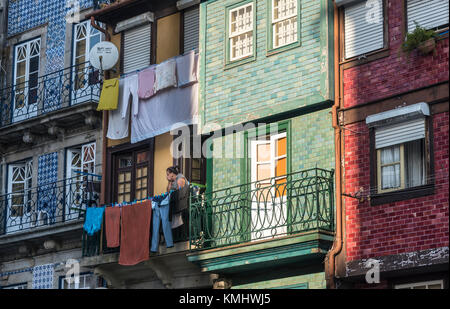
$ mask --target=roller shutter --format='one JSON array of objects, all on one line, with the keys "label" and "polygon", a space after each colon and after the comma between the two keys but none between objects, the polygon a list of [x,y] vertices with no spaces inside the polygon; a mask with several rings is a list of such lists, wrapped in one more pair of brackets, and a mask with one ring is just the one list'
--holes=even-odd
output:
[{"label": "roller shutter", "polygon": [[408,32],[413,32],[416,27],[414,21],[418,23],[419,25],[428,29],[435,28],[441,26],[447,25],[449,22],[449,0],[407,0],[407,12]]},{"label": "roller shutter", "polygon": [[124,47],[123,72],[128,73],[144,68],[150,65],[151,45],[151,24],[148,24],[141,26],[124,32]]},{"label": "roller shutter", "polygon": [[184,53],[193,49],[198,49],[199,43],[199,8],[197,5],[194,9],[186,10],[184,13]]}]

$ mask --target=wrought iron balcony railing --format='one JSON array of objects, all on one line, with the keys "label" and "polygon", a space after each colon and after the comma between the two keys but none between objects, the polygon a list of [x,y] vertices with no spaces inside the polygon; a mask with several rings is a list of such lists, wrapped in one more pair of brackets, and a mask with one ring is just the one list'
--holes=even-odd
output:
[{"label": "wrought iron balcony railing", "polygon": [[284,176],[236,186],[204,194],[200,197],[191,196],[190,213],[190,242],[191,250],[217,248],[247,242],[266,239],[314,230],[334,231],[333,196],[333,179],[334,171],[315,168]]},{"label": "wrought iron balcony railing", "polygon": [[99,182],[97,176],[89,175],[79,175],[79,176],[27,189],[21,184],[16,185],[20,190],[0,196],[0,235],[6,234],[10,234],[45,226],[66,222],[80,220],[84,218],[85,210],[87,206],[98,203],[99,193]]},{"label": "wrought iron balcony railing", "polygon": [[99,100],[101,89],[101,80],[100,71],[96,70],[88,63],[83,63],[71,67],[36,78],[31,79],[0,90],[0,127],[23,121],[32,118],[63,108],[85,102],[94,102]]}]

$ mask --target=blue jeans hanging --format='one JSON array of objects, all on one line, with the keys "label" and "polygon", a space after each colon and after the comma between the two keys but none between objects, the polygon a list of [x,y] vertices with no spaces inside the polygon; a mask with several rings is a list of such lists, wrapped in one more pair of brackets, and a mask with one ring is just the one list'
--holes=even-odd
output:
[{"label": "blue jeans hanging", "polygon": [[167,248],[173,247],[173,239],[171,225],[169,221],[169,203],[170,195],[167,198],[160,202],[153,202],[153,216],[152,225],[153,223],[152,233],[151,252],[155,253],[158,251],[159,243],[159,234],[160,224],[162,221],[162,227]]}]

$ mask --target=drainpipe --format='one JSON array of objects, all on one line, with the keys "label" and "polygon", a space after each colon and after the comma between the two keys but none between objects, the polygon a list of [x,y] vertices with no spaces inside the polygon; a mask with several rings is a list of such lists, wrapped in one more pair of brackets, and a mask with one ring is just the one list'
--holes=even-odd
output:
[{"label": "drainpipe", "polygon": [[334,129],[335,143],[335,153],[336,171],[335,175],[336,183],[336,230],[334,242],[332,247],[328,253],[325,262],[327,288],[336,289],[335,279],[336,269],[336,257],[341,251],[343,247],[342,196],[342,182],[341,137],[341,130],[339,124],[339,117],[338,110],[341,106],[340,99],[340,79],[339,56],[339,31],[338,10],[336,5],[333,1],[334,5],[334,56],[335,78],[335,102],[332,108],[332,125]]},{"label": "drainpipe", "polygon": [[[106,131],[108,127],[108,115],[107,111],[103,111],[102,136],[102,177],[101,186],[100,203],[101,205],[105,204],[106,196],[106,168],[107,154],[106,156],[107,148],[107,142]],[[105,40],[109,42],[111,41],[110,33],[104,29],[100,27],[96,24],[94,16],[90,17],[92,27],[93,26],[96,29],[105,34]],[[109,79],[109,72],[105,72],[105,79]]]}]

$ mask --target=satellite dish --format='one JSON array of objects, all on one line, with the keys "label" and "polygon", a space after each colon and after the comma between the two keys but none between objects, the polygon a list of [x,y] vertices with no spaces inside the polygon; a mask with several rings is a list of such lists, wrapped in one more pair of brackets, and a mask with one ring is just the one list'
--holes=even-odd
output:
[{"label": "satellite dish", "polygon": [[93,66],[97,69],[108,70],[114,67],[118,60],[119,56],[118,49],[113,43],[104,41],[97,44],[91,49],[90,54],[90,61]]}]

